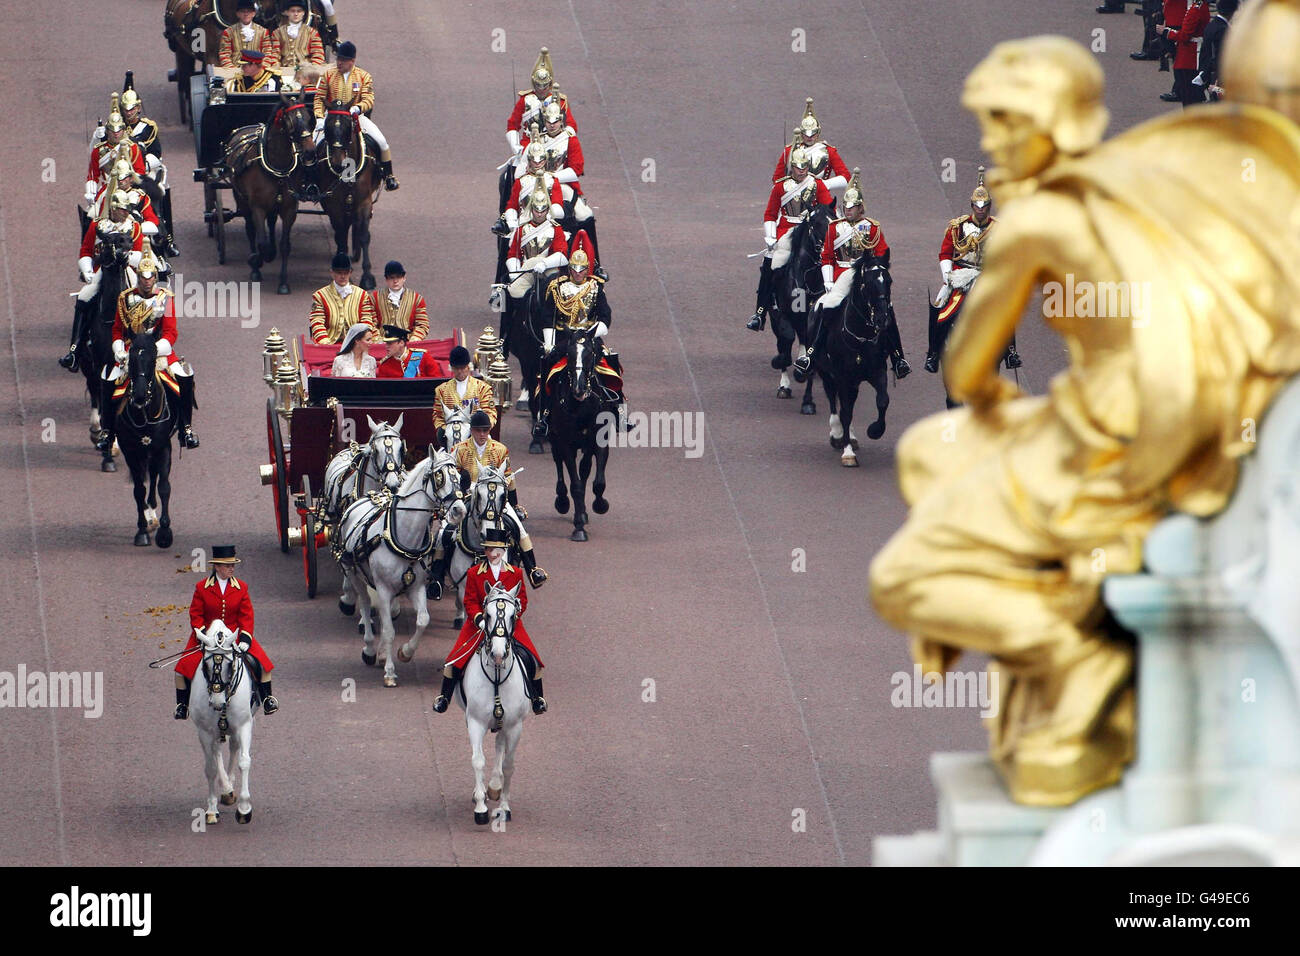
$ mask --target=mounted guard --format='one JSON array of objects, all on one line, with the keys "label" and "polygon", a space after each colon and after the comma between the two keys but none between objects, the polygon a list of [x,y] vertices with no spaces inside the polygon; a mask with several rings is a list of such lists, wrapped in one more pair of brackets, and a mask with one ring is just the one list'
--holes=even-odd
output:
[{"label": "mounted guard", "polygon": [[351,41],[344,41],[336,48],[336,63],[321,76],[316,91],[313,106],[317,120],[316,141],[320,142],[324,135],[326,109],[340,108],[351,113],[363,134],[373,140],[379,151],[380,172],[384,179],[384,188],[390,191],[398,189],[400,185],[393,174],[391,151],[387,139],[370,117],[375,101],[373,78],[368,72],[356,66],[357,47]]},{"label": "mounted guard", "polygon": [[[971,213],[949,221],[941,246],[939,264],[944,283],[930,309],[929,328],[929,346],[925,363],[926,372],[938,373],[944,345],[966,299],[984,264],[984,244],[996,219],[991,214],[991,196],[984,183],[985,167],[979,166],[977,186],[970,197]],[[1003,358],[1007,370],[1019,368],[1023,363],[1017,352],[1014,334]]]},{"label": "mounted guard", "polygon": [[556,86],[553,65],[547,48],[542,46],[531,75],[531,89],[518,91],[516,103],[507,122],[507,138],[513,154],[519,155],[523,136],[534,123],[540,126],[542,107],[548,99],[558,103],[564,113],[564,124],[576,131],[577,124],[567,97]]},{"label": "mounted guard", "polygon": [[162,237],[158,244],[163,254],[171,258],[180,254],[175,242],[175,230],[170,191],[167,181],[167,169],[162,160],[162,150],[158,124],[144,115],[142,99],[134,88],[133,71],[126,71],[120,102],[123,118],[129,137],[140,147],[148,173],[139,184],[149,197],[160,221]]},{"label": "mounted guard", "polygon": [[776,183],[791,175],[792,167],[790,160],[794,149],[802,147],[809,157],[809,168],[812,175],[822,181],[828,190],[844,189],[849,185],[850,174],[837,149],[823,140],[821,126],[813,111],[813,98],[807,97],[805,112],[794,132],[793,140],[784,150],[775,168],[772,181]]}]

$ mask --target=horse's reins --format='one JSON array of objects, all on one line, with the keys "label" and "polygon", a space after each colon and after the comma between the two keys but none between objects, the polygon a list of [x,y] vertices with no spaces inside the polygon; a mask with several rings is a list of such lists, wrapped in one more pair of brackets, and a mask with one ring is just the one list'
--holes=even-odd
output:
[{"label": "horse's reins", "polygon": [[220,742],[225,743],[229,730],[228,711],[230,699],[242,680],[245,669],[245,653],[232,648],[231,659],[231,677],[228,684],[221,680],[220,668],[224,661],[224,652],[215,649],[209,653],[216,655],[217,672],[215,677],[209,663],[207,652],[201,665],[209,695],[209,705],[211,709],[218,710],[211,698],[216,694],[224,692],[225,700],[221,707],[218,722],[218,730],[220,734]]},{"label": "horse's reins", "polygon": [[[513,671],[518,655],[514,651],[513,619],[510,633],[504,633],[499,621],[494,630],[506,638],[506,657],[510,664],[505,674],[501,675],[501,664],[493,660],[494,677],[487,674],[487,658],[491,656],[490,643],[493,635],[489,635],[486,628],[479,629],[483,635],[479,654],[481,668],[485,678],[492,682],[494,691],[493,719],[500,721],[505,714],[500,697],[500,688],[509,678]],[[498,596],[491,600],[503,602],[509,600],[514,604],[516,615],[520,612],[517,599]]]},{"label": "horse's reins", "polygon": [[[299,137],[295,137],[285,126],[284,117],[295,110],[307,108],[305,102],[280,107],[269,124],[263,124],[258,143],[260,164],[269,175],[277,179],[287,179],[298,168],[300,157]],[[290,141],[290,150],[293,157],[293,164],[286,170],[278,170],[266,159],[266,149],[269,133],[273,125],[283,129]]]}]

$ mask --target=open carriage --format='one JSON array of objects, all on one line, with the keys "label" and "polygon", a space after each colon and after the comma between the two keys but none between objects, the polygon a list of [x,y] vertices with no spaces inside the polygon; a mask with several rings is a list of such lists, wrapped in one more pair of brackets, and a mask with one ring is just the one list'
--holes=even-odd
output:
[{"label": "open carriage", "polygon": [[[370,440],[370,420],[394,425],[401,416],[407,469],[423,459],[436,436],[433,421],[435,388],[451,376],[447,364],[451,349],[464,343],[464,333],[457,328],[448,338],[409,342],[412,351],[425,351],[440,363],[444,373],[436,377],[388,379],[332,377],[329,372],[338,348],[314,344],[299,336],[290,349],[274,328],[267,337],[263,354],[264,378],[274,395],[267,400],[268,463],[260,468],[262,484],[272,487],[277,531],[282,552],[301,546],[307,595],[314,598],[318,582],[318,552],[329,544],[333,532],[322,507],[326,466],[338,451]],[[377,359],[382,357],[383,344],[371,347]],[[492,432],[497,438],[499,425]]]}]

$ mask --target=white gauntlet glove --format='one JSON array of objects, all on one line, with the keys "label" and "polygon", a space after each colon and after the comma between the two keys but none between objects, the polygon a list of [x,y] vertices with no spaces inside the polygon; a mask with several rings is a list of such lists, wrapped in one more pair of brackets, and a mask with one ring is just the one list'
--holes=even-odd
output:
[{"label": "white gauntlet glove", "polygon": [[824,264],[821,267],[824,286],[828,292],[833,284],[834,278],[834,271],[832,266]]},{"label": "white gauntlet glove", "polygon": [[93,202],[98,191],[95,182],[88,180],[85,185],[85,200],[89,203]]},{"label": "white gauntlet glove", "polygon": [[774,221],[764,221],[765,245],[770,252],[775,247],[777,240],[776,234],[777,230],[777,223]]},{"label": "white gauntlet glove", "polygon": [[120,364],[126,361],[128,353],[123,341],[119,339],[115,339],[112,343],[112,349],[116,362]]},{"label": "white gauntlet glove", "polygon": [[173,351],[171,343],[164,338],[157,339],[156,348],[158,357],[168,357],[172,355]]},{"label": "white gauntlet glove", "polygon": [[598,321],[593,328],[594,336],[597,338],[603,338],[608,335],[608,326],[603,322]]},{"label": "white gauntlet glove", "polygon": [[82,257],[78,261],[78,267],[83,283],[87,283],[93,280],[93,262],[90,256]]}]

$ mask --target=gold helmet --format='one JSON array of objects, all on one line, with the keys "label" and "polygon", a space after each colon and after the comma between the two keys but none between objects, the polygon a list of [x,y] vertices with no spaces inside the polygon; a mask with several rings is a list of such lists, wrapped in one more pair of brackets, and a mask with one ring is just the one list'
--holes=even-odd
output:
[{"label": "gold helmet", "polygon": [[133,71],[126,71],[120,103],[123,112],[142,107],[142,100],[138,93],[134,90]]},{"label": "gold helmet", "polygon": [[585,270],[589,265],[589,258],[586,252],[581,249],[577,249],[569,258],[569,264],[571,268],[579,270]]},{"label": "gold helmet", "polygon": [[116,178],[118,183],[123,184],[129,183],[134,171],[129,160],[119,156],[113,163],[112,172]]},{"label": "gold helmet", "polygon": [[130,212],[132,205],[130,195],[124,190],[115,188],[108,192],[109,198],[107,213],[111,214],[114,210],[121,210]]},{"label": "gold helmet", "polygon": [[810,167],[811,161],[811,157],[806,149],[800,146],[796,146],[791,152],[790,157],[790,165],[792,170],[799,169],[807,171]]},{"label": "gold helmet", "polygon": [[860,180],[860,168],[854,167],[852,176],[842,198],[842,206],[845,211],[854,206],[865,206],[864,197]]},{"label": "gold helmet", "polygon": [[146,236],[142,241],[142,247],[141,258],[135,270],[139,279],[156,277],[159,270],[159,264],[153,253],[150,241]]},{"label": "gold helmet", "polygon": [[554,70],[547,47],[542,47],[531,75],[531,79],[534,90],[538,92],[551,86],[554,82]]},{"label": "gold helmet", "polygon": [[988,207],[991,203],[991,197],[989,192],[985,185],[985,167],[982,165],[978,167],[978,180],[977,185],[971,196],[970,200],[972,204],[982,209]]},{"label": "gold helmet", "polygon": [[548,127],[552,124],[563,119],[564,115],[564,109],[557,100],[550,98],[543,107],[541,112],[543,123]]},{"label": "gold helmet", "polygon": [[530,143],[526,150],[526,157],[528,165],[531,167],[535,164],[539,167],[545,164],[547,159],[547,150],[540,140],[534,139]]},{"label": "gold helmet", "polygon": [[119,132],[125,130],[125,122],[121,114],[119,106],[119,95],[115,92],[111,95],[109,116],[105,124],[105,130],[112,132]]},{"label": "gold helmet", "polygon": [[549,215],[551,208],[551,198],[544,184],[543,180],[539,177],[529,199],[529,211],[534,213],[544,211]]},{"label": "gold helmet", "polygon": [[809,96],[806,100],[805,112],[799,123],[798,131],[808,137],[817,138],[821,133],[821,126],[813,111],[813,98]]},{"label": "gold helmet", "polygon": [[1226,98],[1235,102],[1266,106],[1284,115],[1300,124],[1300,67],[1295,52],[1300,41],[1300,3],[1295,0],[1262,0],[1251,4],[1244,4],[1234,19],[1223,49],[1220,85],[1224,88]]}]

